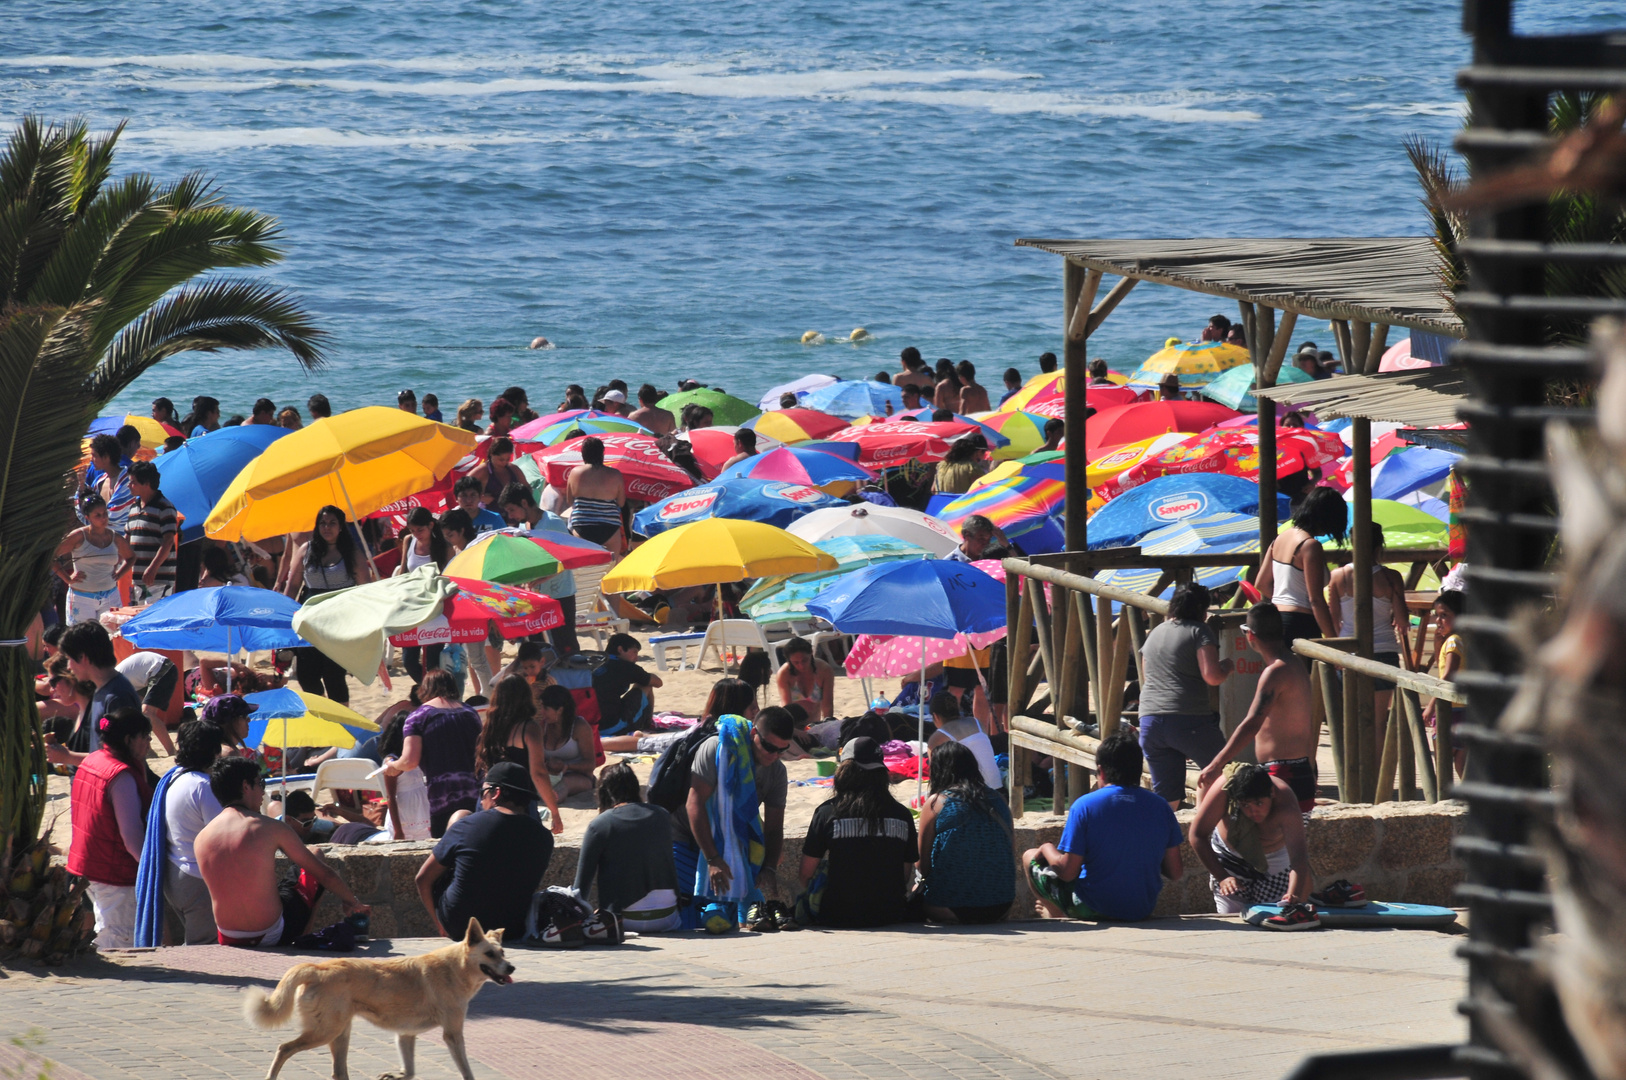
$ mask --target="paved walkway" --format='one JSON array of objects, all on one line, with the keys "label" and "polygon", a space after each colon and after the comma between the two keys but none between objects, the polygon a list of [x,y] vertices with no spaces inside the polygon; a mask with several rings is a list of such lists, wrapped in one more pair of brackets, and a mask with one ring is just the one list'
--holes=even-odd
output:
[{"label": "paved walkway", "polygon": [[[792,934],[645,938],[618,948],[555,953],[512,949],[516,983],[482,988],[471,1009],[468,1044],[479,1080],[688,1080],[1044,1077],[1048,1078],[1277,1077],[1308,1053],[1456,1040],[1466,1029],[1453,1009],[1464,988],[1451,934],[1375,930],[1272,934],[1212,916],[1125,926],[1037,923],[977,932],[940,928],[861,933],[806,930]],[[263,1077],[279,1035],[249,1029],[240,1018],[239,993],[247,984],[271,985],[290,964],[290,956],[198,947],[130,953],[82,962],[57,975],[0,971],[0,1040],[33,1030],[57,1080],[179,1080]],[[359,1079],[397,1068],[392,1037],[359,1020],[351,1046],[351,1071]],[[417,1067],[428,1080],[454,1080],[457,1074],[436,1035],[420,1039]],[[282,1075],[293,1080],[329,1077],[330,1060],[323,1050],[295,1056]],[[32,1076],[16,1047],[0,1041],[0,1075]],[[439,944],[417,939],[373,944],[371,955],[419,953]]]}]

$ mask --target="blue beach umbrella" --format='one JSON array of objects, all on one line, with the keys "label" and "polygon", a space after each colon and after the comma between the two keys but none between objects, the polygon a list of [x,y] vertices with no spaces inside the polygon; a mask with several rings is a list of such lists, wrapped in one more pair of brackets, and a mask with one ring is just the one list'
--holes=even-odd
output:
[{"label": "blue beach umbrella", "polygon": [[927,550],[904,540],[884,535],[832,536],[812,542],[814,546],[837,559],[838,569],[759,579],[740,601],[740,608],[760,623],[772,623],[805,620],[812,616],[805,606],[830,584],[830,579],[868,565],[933,557]]},{"label": "blue beach umbrella", "polygon": [[860,444],[853,442],[838,442],[827,440],[810,440],[795,444],[799,449],[814,450],[844,458],[850,462],[856,462],[862,450]]},{"label": "blue beach umbrella", "polygon": [[[1257,516],[1228,512],[1186,519],[1155,530],[1140,538],[1139,544],[1143,555],[1199,554],[1232,554],[1260,551]],[[1097,580],[1121,588],[1150,594],[1162,572],[1158,568],[1109,569],[1097,575]],[[1213,587],[1236,580],[1240,572],[1238,566],[1198,568],[1194,576],[1197,583]],[[1172,584],[1157,595],[1166,597],[1172,593]]]},{"label": "blue beach umbrella", "polygon": [[[873,565],[836,579],[832,585],[807,604],[807,609],[843,632],[914,636],[921,638],[921,687],[926,686],[926,639],[987,632],[1006,626],[1005,585],[977,567],[951,560],[926,559]],[[917,709],[918,739],[924,745],[927,702],[922,698]],[[924,781],[917,779],[917,796]]]},{"label": "blue beach umbrella", "polygon": [[1451,469],[1460,459],[1460,455],[1424,446],[1413,446],[1390,454],[1381,462],[1372,483],[1372,498],[1395,500],[1445,479]]},{"label": "blue beach umbrella", "polygon": [[[1258,514],[1259,486],[1254,481],[1219,473],[1194,473],[1162,476],[1120,494],[1091,516],[1087,525],[1088,548],[1095,549],[1133,545],[1153,530],[1187,519],[1221,513]],[[1278,521],[1289,515],[1289,501],[1285,496],[1277,495]]]},{"label": "blue beach umbrella", "polygon": [[889,402],[894,411],[902,411],[904,404],[901,390],[893,385],[865,380],[842,380],[810,391],[801,400],[800,407],[820,411],[843,418],[855,418],[863,416],[885,416]]},{"label": "blue beach umbrella", "polygon": [[122,626],[120,635],[138,648],[216,652],[234,655],[238,650],[258,651],[307,646],[307,642],[291,629],[291,620],[301,606],[290,598],[270,590],[246,586],[225,586],[185,591],[160,599]]},{"label": "blue beach umbrella", "polygon": [[633,532],[649,538],[669,528],[709,518],[728,518],[761,522],[781,528],[817,509],[847,506],[846,502],[806,484],[748,479],[732,479],[695,487],[648,506],[633,517]]},{"label": "blue beach umbrella", "polygon": [[206,435],[191,439],[175,450],[157,457],[155,463],[160,475],[160,491],[185,519],[181,533],[181,542],[202,538],[206,517],[241,470],[274,442],[291,433],[286,429],[270,425],[240,425],[219,429]]}]

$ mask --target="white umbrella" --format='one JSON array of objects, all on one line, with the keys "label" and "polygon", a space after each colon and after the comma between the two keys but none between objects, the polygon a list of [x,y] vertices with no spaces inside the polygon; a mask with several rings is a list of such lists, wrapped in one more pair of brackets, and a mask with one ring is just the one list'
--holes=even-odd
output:
[{"label": "white umbrella", "polygon": [[835,507],[816,510],[792,523],[786,531],[811,543],[837,536],[888,535],[916,545],[939,557],[946,556],[959,547],[961,540],[959,530],[917,510],[863,503],[845,507]]},{"label": "white umbrella", "polygon": [[769,389],[760,400],[759,407],[765,411],[780,409],[779,401],[782,395],[787,392],[799,395],[840,381],[837,377],[823,374],[813,374]]}]

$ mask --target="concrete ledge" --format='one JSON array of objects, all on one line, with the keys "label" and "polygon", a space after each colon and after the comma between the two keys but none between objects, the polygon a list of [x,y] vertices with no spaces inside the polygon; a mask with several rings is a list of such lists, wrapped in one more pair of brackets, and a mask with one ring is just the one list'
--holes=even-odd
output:
[{"label": "concrete ledge", "polygon": [[[1407,802],[1365,806],[1319,806],[1310,817],[1308,834],[1313,873],[1318,883],[1344,878],[1363,884],[1370,899],[1449,906],[1464,869],[1451,853],[1452,842],[1467,820],[1466,804]],[[416,891],[415,874],[434,845],[428,841],[355,846],[322,845],[316,848],[372,909],[372,934],[380,938],[433,936],[433,927]],[[1154,916],[1213,914],[1214,909],[1208,877],[1188,844],[1182,845],[1183,879],[1166,884]],[[1024,815],[1015,831],[1016,853],[1059,839],[1065,821],[1052,815]],[[579,853],[574,845],[555,846],[542,886],[572,884]],[[785,889],[794,890],[801,856],[801,836],[787,837],[780,876]],[[1013,866],[1018,898],[1011,917],[1022,920],[1035,917],[1020,866]],[[318,927],[340,920],[338,900],[328,895],[318,907]],[[1183,811],[1178,816],[1187,832],[1194,811]]]}]

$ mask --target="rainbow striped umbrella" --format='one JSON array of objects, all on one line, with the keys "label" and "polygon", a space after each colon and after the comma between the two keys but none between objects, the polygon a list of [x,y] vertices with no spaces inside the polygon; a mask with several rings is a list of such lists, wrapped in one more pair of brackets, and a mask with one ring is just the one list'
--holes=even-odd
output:
[{"label": "rainbow striped umbrella", "polygon": [[1064,461],[1053,461],[1024,468],[1022,473],[970,491],[942,507],[934,516],[952,526],[958,526],[970,515],[979,513],[1011,537],[1043,525],[1049,518],[1061,516],[1065,503]]},{"label": "rainbow striped umbrella", "polygon": [[550,447],[578,435],[635,434],[654,434],[637,422],[617,415],[588,410],[580,414],[557,422],[543,429],[528,440]]},{"label": "rainbow striped umbrella", "polygon": [[1044,442],[1043,429],[1049,418],[1037,414],[1021,411],[982,413],[972,419],[986,428],[991,428],[1007,441],[1006,445],[996,447],[991,456],[995,462],[1022,458],[1035,452]]},{"label": "rainbow striped umbrella", "polygon": [[1057,399],[1063,399],[1065,394],[1065,379],[1063,370],[1048,373],[1042,373],[1027,381],[1022,388],[1000,406],[998,411],[1005,412],[1025,411],[1034,405]]},{"label": "rainbow striped umbrella", "polygon": [[1129,379],[1128,386],[1158,387],[1164,377],[1171,373],[1178,376],[1182,389],[1204,386],[1225,372],[1239,365],[1251,363],[1250,353],[1244,348],[1222,342],[1177,343],[1163,348],[1149,357]]}]

